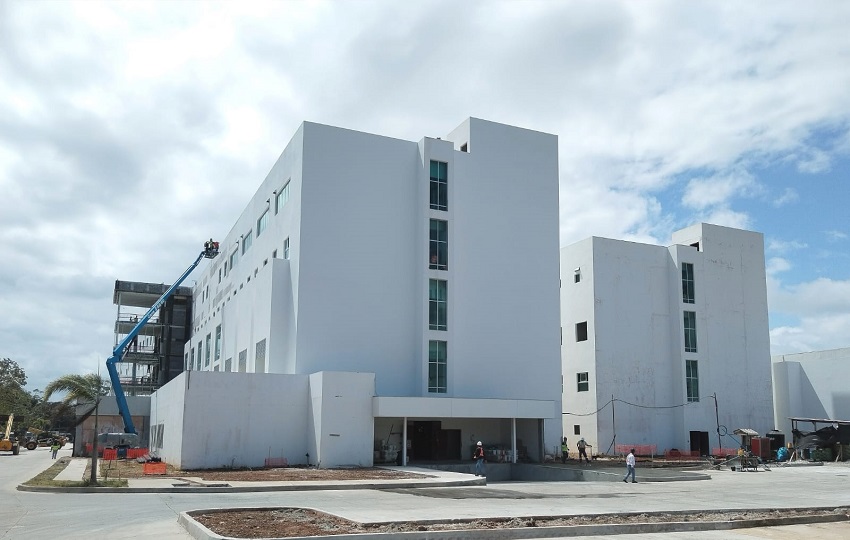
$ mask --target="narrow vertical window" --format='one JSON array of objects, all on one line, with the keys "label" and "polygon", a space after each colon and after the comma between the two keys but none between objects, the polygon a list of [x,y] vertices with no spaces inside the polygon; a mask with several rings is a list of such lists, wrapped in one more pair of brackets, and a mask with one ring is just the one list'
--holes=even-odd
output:
[{"label": "narrow vertical window", "polygon": [[275,214],[279,213],[289,199],[290,187],[290,182],[288,180],[284,187],[277,192],[275,200]]},{"label": "narrow vertical window", "polygon": [[227,372],[231,372],[232,370],[232,358],[229,358],[225,360],[225,362],[223,371]]},{"label": "narrow vertical window", "polygon": [[428,393],[447,393],[447,342],[433,340],[429,342],[429,360]]},{"label": "narrow vertical window", "polygon": [[258,238],[267,227],[269,219],[269,210],[267,209],[261,216],[257,221],[257,232],[256,234]]},{"label": "narrow vertical window", "polygon": [[221,325],[216,326],[215,339],[215,351],[214,358],[217,362],[220,358],[221,354],[221,344],[222,330]]},{"label": "narrow vertical window", "polygon": [[204,363],[205,367],[210,365],[211,349],[211,334],[207,334],[206,339],[206,346],[205,350]]},{"label": "narrow vertical window", "polygon": [[577,392],[584,392],[589,390],[589,376],[588,372],[581,372],[577,374]]},{"label": "narrow vertical window", "polygon": [[695,295],[694,272],[693,263],[682,263],[682,270],[681,268],[682,279],[683,303],[695,303]]},{"label": "narrow vertical window", "polygon": [[287,260],[291,259],[290,258],[290,240],[288,237],[284,240],[283,253],[283,258]]},{"label": "narrow vertical window", "polygon": [[252,245],[253,237],[252,230],[249,230],[245,235],[242,240],[242,254],[244,255],[247,251]]},{"label": "narrow vertical window", "polygon": [[429,329],[434,330],[447,330],[447,281],[432,279],[429,282]]},{"label": "narrow vertical window", "polygon": [[266,371],[265,363],[266,357],[266,339],[264,339],[256,343],[255,354],[255,373],[265,373]]},{"label": "narrow vertical window", "polygon": [[185,353],[184,356],[184,369],[188,371],[192,369],[192,365],[189,362],[189,353]]},{"label": "narrow vertical window", "polygon": [[685,351],[694,353],[697,352],[697,342],[696,319],[696,313],[691,311],[684,311],[684,331]]},{"label": "narrow vertical window", "polygon": [[247,369],[247,348],[239,352],[238,361],[238,372],[245,373]]},{"label": "narrow vertical window", "polygon": [[448,252],[448,222],[443,220],[430,219],[429,269],[447,270]]},{"label": "narrow vertical window", "polygon": [[238,246],[231,254],[229,259],[230,267],[231,272],[236,266],[238,262],[239,257],[239,253]]},{"label": "narrow vertical window", "polygon": [[574,271],[574,283],[579,283],[581,280],[581,269],[577,267]]},{"label": "narrow vertical window", "polygon": [[695,360],[686,360],[686,384],[687,402],[699,402],[699,387],[698,366],[698,362]]},{"label": "narrow vertical window", "polygon": [[440,162],[431,160],[430,163],[430,208],[436,210],[447,211],[447,163]]}]

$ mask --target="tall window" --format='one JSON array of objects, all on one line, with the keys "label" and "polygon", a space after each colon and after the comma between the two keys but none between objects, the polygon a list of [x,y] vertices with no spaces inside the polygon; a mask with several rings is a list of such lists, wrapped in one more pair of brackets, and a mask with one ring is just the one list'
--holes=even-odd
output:
[{"label": "tall window", "polygon": [[214,358],[217,362],[220,358],[221,354],[221,342],[222,332],[221,325],[216,326],[215,345],[215,351]]},{"label": "tall window", "polygon": [[257,236],[258,238],[267,227],[269,219],[269,210],[267,209],[261,216],[257,221]]},{"label": "tall window", "polygon": [[577,391],[580,392],[589,391],[589,376],[588,372],[581,372],[577,374]]},{"label": "tall window", "polygon": [[238,261],[239,256],[239,252],[238,248],[232,252],[229,259],[230,267],[231,272],[235,267]]},{"label": "tall window", "polygon": [[684,311],[684,330],[685,352],[697,352],[697,342],[696,319],[696,313],[691,311]]},{"label": "tall window", "polygon": [[430,224],[429,269],[447,270],[448,250],[447,244],[448,242],[448,222],[443,220],[430,219]]},{"label": "tall window", "polygon": [[[193,366],[189,369],[196,369],[195,364],[195,348],[191,348],[190,350],[191,366]],[[201,368],[198,364],[197,369]]]},{"label": "tall window", "polygon": [[291,259],[290,258],[290,240],[288,236],[284,241],[283,252],[283,258],[287,260]]},{"label": "tall window", "polygon": [[242,254],[245,254],[248,249],[252,246],[253,236],[250,229],[243,238],[242,241]]},{"label": "tall window", "polygon": [[686,384],[687,402],[699,402],[699,387],[698,364],[697,360],[686,360]]},{"label": "tall window", "polygon": [[583,341],[587,341],[588,337],[588,330],[586,321],[575,324],[576,341],[579,342]]},{"label": "tall window", "polygon": [[429,342],[429,365],[428,388],[429,393],[447,393],[447,342],[433,340]]},{"label": "tall window", "polygon": [[256,342],[255,361],[255,373],[265,373],[266,371],[265,365],[266,353],[266,339],[264,339],[257,343]]},{"label": "tall window", "polygon": [[290,183],[288,180],[285,185],[277,194],[275,200],[275,214],[277,214],[283,207],[289,199],[290,187]]},{"label": "tall window", "polygon": [[247,348],[239,352],[238,361],[238,372],[245,373],[247,368]]},{"label": "tall window", "polygon": [[447,330],[447,281],[432,279],[429,282],[429,329],[434,330]]},{"label": "tall window", "polygon": [[431,160],[430,163],[430,209],[447,211],[447,163],[440,162]]},{"label": "tall window", "polygon": [[184,369],[188,371],[192,369],[192,365],[189,362],[189,354],[185,352],[184,357]]},{"label": "tall window", "polygon": [[204,362],[204,366],[209,366],[210,362],[211,350],[211,334],[207,334],[206,339],[206,344]]},{"label": "tall window", "polygon": [[695,303],[695,295],[694,274],[693,263],[682,263],[682,281],[683,303]]}]

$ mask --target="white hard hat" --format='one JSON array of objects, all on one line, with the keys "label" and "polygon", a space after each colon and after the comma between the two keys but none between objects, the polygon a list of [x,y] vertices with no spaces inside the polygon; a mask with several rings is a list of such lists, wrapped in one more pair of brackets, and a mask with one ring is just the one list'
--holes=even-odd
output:
[{"label": "white hard hat", "polygon": [[482,445],[482,443],[483,442],[479,441],[478,440],[477,445],[481,446],[479,445]]}]

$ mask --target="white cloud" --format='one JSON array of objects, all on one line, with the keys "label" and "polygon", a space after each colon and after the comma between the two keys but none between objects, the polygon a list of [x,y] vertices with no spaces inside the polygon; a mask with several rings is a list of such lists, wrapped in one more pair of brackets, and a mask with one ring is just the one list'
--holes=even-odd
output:
[{"label": "white cloud", "polygon": [[829,239],[833,241],[837,241],[844,240],[848,238],[848,234],[842,231],[832,230],[825,233]]},{"label": "white cloud", "polygon": [[[846,33],[850,4],[829,1],[804,10],[795,2],[704,3],[654,2],[286,2],[223,3],[0,2],[0,229],[0,240],[10,254],[0,266],[1,313],[16,313],[15,323],[0,318],[0,355],[13,357],[43,380],[92,363],[111,345],[111,279],[169,282],[206,237],[225,234],[302,120],[310,120],[412,140],[444,134],[469,115],[558,134],[560,144],[562,245],[593,235],[663,244],[673,229],[701,220],[736,227],[761,225],[750,205],[760,202],[786,208],[800,196],[791,186],[767,202],[771,179],[758,176],[761,166],[787,161],[803,171],[821,171],[850,146],[850,72],[840,60],[850,55]],[[827,125],[841,144],[813,145],[811,134]],[[791,298],[804,292],[781,288],[777,306],[795,312]],[[24,290],[59,278],[69,280],[65,290]],[[803,246],[773,247],[794,270],[800,266],[788,253]],[[50,326],[27,303],[52,307]],[[74,280],[90,295],[83,301],[74,296]],[[795,236],[794,232],[762,231],[778,238]],[[828,286],[810,294],[834,293]]]},{"label": "white cloud", "polygon": [[780,253],[785,253],[797,250],[804,249],[808,247],[806,243],[794,240],[795,241],[784,241],[773,238],[768,240],[765,250]]},{"label": "white cloud", "polygon": [[773,205],[778,208],[795,201],[799,200],[799,195],[795,189],[791,188],[786,188],[778,197],[773,200]]},{"label": "white cloud", "polygon": [[788,270],[791,268],[791,264],[786,259],[778,257],[774,257],[767,260],[766,267],[766,273],[769,275],[774,275]]}]

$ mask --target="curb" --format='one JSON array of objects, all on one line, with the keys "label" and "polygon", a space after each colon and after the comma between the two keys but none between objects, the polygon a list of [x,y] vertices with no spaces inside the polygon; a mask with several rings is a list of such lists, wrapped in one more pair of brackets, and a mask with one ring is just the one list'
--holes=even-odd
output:
[{"label": "curb", "polygon": [[[509,528],[503,529],[462,529],[442,531],[412,531],[408,532],[343,534],[324,536],[294,537],[267,540],[459,540],[517,540],[521,539],[607,535],[730,530],[747,528],[850,521],[850,515],[842,512],[824,515],[783,517],[727,521],[710,521],[620,524]],[[238,508],[199,510],[179,513],[178,522],[195,540],[242,540],[237,538],[218,535],[196,521],[192,515],[220,511],[245,510],[269,510],[265,508]],[[782,510],[836,510],[843,507],[801,508]],[[643,515],[679,513],[685,515],[690,511],[677,512],[644,512]],[[534,519],[565,517],[561,516],[535,516]],[[716,512],[740,511],[740,509],[728,510],[716,510]],[[591,517],[598,517],[613,514],[596,514]],[[746,511],[759,511],[752,508]]]},{"label": "curb", "polygon": [[218,485],[206,487],[188,484],[184,487],[152,487],[148,488],[114,487],[62,487],[17,485],[17,490],[27,492],[58,493],[120,493],[124,494],[139,493],[234,493],[261,492],[290,491],[349,490],[369,489],[373,490],[445,487],[480,486],[486,485],[486,478],[475,478],[467,480],[422,482],[340,484],[318,484],[314,482],[309,484],[295,485],[227,486]]}]

